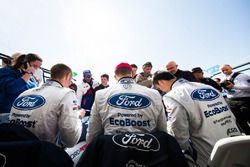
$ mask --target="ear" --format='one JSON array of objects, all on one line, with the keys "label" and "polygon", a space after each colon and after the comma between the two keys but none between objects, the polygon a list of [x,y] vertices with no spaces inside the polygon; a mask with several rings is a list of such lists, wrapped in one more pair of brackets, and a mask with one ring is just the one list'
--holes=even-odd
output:
[{"label": "ear", "polygon": [[165,84],[165,80],[160,80],[159,79],[158,84],[161,86]]},{"label": "ear", "polygon": [[118,82],[119,78],[117,75],[114,75],[114,77]]},{"label": "ear", "polygon": [[68,80],[71,78],[71,73],[69,72],[65,75],[65,79]]},{"label": "ear", "polygon": [[73,73],[69,72],[65,75],[64,80],[65,78],[65,87],[67,87],[71,84],[72,74]]}]

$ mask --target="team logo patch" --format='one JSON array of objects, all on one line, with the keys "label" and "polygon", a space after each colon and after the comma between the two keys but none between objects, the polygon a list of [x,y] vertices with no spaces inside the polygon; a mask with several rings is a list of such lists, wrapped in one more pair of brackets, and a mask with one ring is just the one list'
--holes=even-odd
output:
[{"label": "team logo patch", "polygon": [[122,84],[133,84],[134,83],[133,79],[124,79],[119,82]]},{"label": "team logo patch", "polygon": [[206,88],[208,89],[198,89],[194,90],[191,94],[191,96],[193,100],[206,101],[210,101],[216,99],[218,96],[219,98],[219,93],[216,91],[212,89]]},{"label": "team logo patch", "polygon": [[3,167],[6,165],[6,156],[4,154],[0,153],[0,166]]},{"label": "team logo patch", "polygon": [[28,96],[23,96],[16,99],[13,104],[13,107],[19,110],[30,110],[38,108],[44,105],[46,101],[45,98],[39,95],[26,95]]},{"label": "team logo patch", "polygon": [[126,163],[126,167],[145,167],[145,165],[137,163],[135,160],[130,160]]},{"label": "team logo patch", "polygon": [[123,94],[118,94],[111,96],[108,100],[108,104],[114,107],[119,108],[125,109],[134,110],[145,108],[151,105],[151,101],[146,97],[142,95],[130,93],[121,93]]},{"label": "team logo patch", "polygon": [[147,151],[159,151],[160,147],[160,144],[157,138],[154,136],[150,134],[135,134],[125,133],[127,134],[115,135],[112,138],[112,139],[115,144],[121,147],[128,148],[133,148],[137,150],[149,152]]}]

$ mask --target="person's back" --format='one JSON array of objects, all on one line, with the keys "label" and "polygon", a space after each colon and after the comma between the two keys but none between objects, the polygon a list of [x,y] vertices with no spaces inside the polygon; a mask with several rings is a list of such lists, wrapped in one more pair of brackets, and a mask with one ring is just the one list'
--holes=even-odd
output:
[{"label": "person's back", "polygon": [[10,123],[20,124],[28,129],[36,135],[40,140],[44,140],[56,144],[59,136],[63,146],[71,147],[76,144],[80,137],[82,128],[81,123],[79,116],[77,101],[74,91],[68,88],[71,79],[70,74],[70,68],[62,64],[58,64],[53,66],[51,70],[52,79],[55,72],[56,73],[66,73],[58,75],[65,79],[61,83],[57,80],[47,80],[45,84],[38,88],[31,89],[24,92],[14,101],[13,106],[11,110],[10,117]]},{"label": "person's back", "polygon": [[[156,90],[150,89],[140,85],[136,84],[132,77],[126,77],[126,74],[125,77],[120,77],[118,83],[113,86],[103,90],[97,91],[95,102],[92,109],[87,136],[87,142],[90,142],[93,138],[102,133],[110,135],[113,134],[118,134],[126,132],[152,132],[158,130],[166,132],[166,118],[160,94]],[[130,65],[126,66],[126,63],[121,63],[121,68],[125,64],[125,68],[129,68]]]},{"label": "person's back", "polygon": [[[104,134],[113,134],[127,132],[150,132],[156,130],[157,120],[153,120],[152,118],[159,118],[160,113],[159,111],[163,112],[162,107],[162,103],[161,98],[159,94],[156,90],[145,87],[134,83],[134,81],[130,78],[125,78],[120,80],[118,84],[106,91],[102,91],[96,95],[96,104],[101,104],[105,106],[109,106],[108,110],[100,110],[100,114],[103,119],[103,123],[106,124],[104,131]],[[113,127],[116,126],[116,128]]]},{"label": "person's back", "polygon": [[168,118],[167,122],[168,126],[168,133],[174,136],[177,140],[184,152],[189,152],[196,165],[196,163],[200,166],[205,166],[210,155],[214,145],[219,139],[227,137],[241,135],[240,131],[235,122],[235,118],[226,102],[219,91],[208,85],[195,82],[190,82],[184,79],[178,79],[168,72],[163,71],[155,73],[153,81],[155,86],[165,92],[167,92],[163,98],[168,114]]},{"label": "person's back", "polygon": [[[188,120],[189,132],[190,138],[193,144],[194,149],[196,150],[198,155],[197,162],[199,164],[206,162],[211,152],[214,145],[219,139],[223,138],[237,135],[241,135],[240,131],[236,125],[234,116],[231,112],[229,107],[223,98],[217,90],[210,86],[198,83],[193,82],[188,82],[181,79],[177,80],[173,87],[172,91],[171,91],[164,97],[164,101],[168,98],[168,102],[178,103],[183,106],[186,111],[186,116],[190,119]],[[173,125],[172,128],[173,129],[181,124],[180,127],[186,125],[184,120],[179,124]],[[180,132],[185,136],[185,132]],[[179,83],[182,86],[178,86]],[[186,98],[190,96],[192,98]],[[171,107],[171,103],[167,103],[170,105]],[[179,95],[182,94],[182,96]],[[188,136],[185,137],[188,138]]]}]

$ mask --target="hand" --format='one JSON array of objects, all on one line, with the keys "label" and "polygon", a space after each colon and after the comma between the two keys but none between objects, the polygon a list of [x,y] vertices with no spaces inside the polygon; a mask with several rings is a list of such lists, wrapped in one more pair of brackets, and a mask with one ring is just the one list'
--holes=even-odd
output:
[{"label": "hand", "polygon": [[226,87],[226,88],[231,89],[235,86],[234,85],[232,82],[228,81]]},{"label": "hand", "polygon": [[81,120],[85,115],[86,111],[84,109],[80,109],[79,112],[79,117],[81,117]]}]

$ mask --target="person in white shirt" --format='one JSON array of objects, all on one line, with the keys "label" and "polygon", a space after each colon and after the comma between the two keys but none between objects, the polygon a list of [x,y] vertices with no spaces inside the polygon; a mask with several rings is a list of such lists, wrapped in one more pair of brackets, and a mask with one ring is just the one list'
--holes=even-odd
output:
[{"label": "person in white shirt", "polygon": [[235,118],[226,102],[219,91],[212,87],[201,83],[188,81],[182,78],[178,79],[170,73],[165,71],[159,71],[154,74],[153,83],[156,88],[166,93],[163,98],[164,103],[168,114],[167,126],[168,133],[175,137],[183,150],[191,155],[193,161],[189,161],[190,165],[207,166],[207,162],[214,145],[219,139],[232,136],[241,135],[240,131],[235,122]]},{"label": "person in white shirt", "polygon": [[73,147],[78,141],[81,135],[82,131],[81,117],[85,114],[81,111],[80,111],[77,103],[77,99],[75,93],[69,86],[71,83],[72,76],[72,72],[70,68],[63,64],[55,64],[51,69],[51,79],[47,80],[41,87],[30,89],[26,91],[19,95],[14,102],[11,109],[10,116],[10,123],[18,124],[23,126],[29,130],[37,136],[40,140],[44,140],[56,144],[59,140],[62,147]]},{"label": "person in white shirt", "polygon": [[222,81],[221,86],[225,88],[227,91],[227,101],[235,116],[238,123],[244,132],[245,134],[250,135],[250,84],[250,76],[242,73],[237,72],[233,72],[233,68],[230,65],[226,64],[221,67],[221,70],[224,75],[225,73],[225,80]]},{"label": "person in white shirt", "polygon": [[132,67],[127,63],[121,63],[115,67],[115,77],[118,82],[116,85],[110,87],[96,92],[96,96],[95,100],[90,117],[89,126],[87,130],[87,136],[86,140],[88,144],[96,137],[101,134],[110,135],[117,134],[121,134],[127,132],[140,132],[142,133],[160,131],[167,132],[166,116],[161,97],[157,90],[151,89],[144,86],[138,85],[132,78]]},{"label": "person in white shirt", "polygon": [[77,85],[77,93],[76,91],[79,106],[86,111],[86,114],[84,115],[89,116],[91,111],[91,110],[95,97],[95,89],[98,85],[99,87],[99,83],[92,78],[92,74],[90,70],[84,70],[83,73],[83,82],[81,84]]}]

